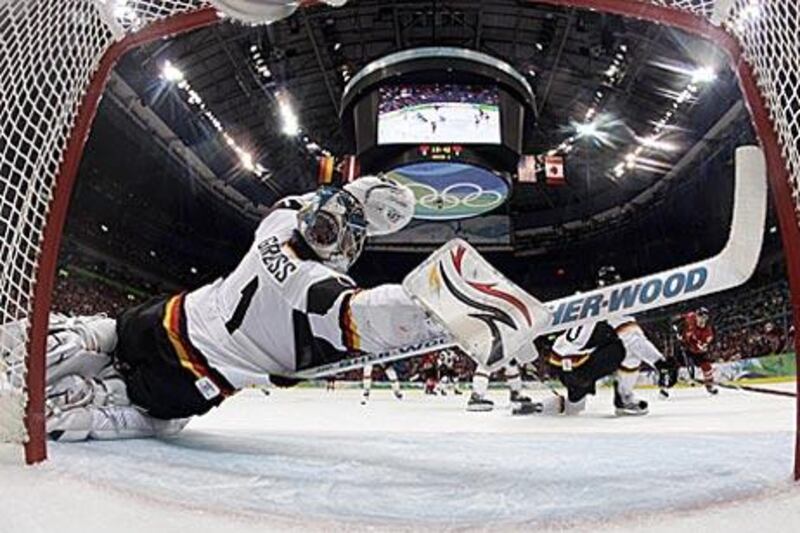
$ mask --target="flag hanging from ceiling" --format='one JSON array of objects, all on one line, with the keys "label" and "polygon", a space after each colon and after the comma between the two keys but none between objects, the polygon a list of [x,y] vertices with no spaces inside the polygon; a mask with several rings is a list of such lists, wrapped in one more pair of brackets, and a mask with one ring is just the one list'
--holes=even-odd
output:
[{"label": "flag hanging from ceiling", "polygon": [[518,165],[518,182],[523,183],[537,183],[537,175],[538,165],[536,160],[536,156],[530,155],[524,155],[520,157]]},{"label": "flag hanging from ceiling", "polygon": [[544,159],[545,178],[547,185],[557,186],[566,184],[564,170],[564,160],[562,156],[553,156],[547,155]]}]

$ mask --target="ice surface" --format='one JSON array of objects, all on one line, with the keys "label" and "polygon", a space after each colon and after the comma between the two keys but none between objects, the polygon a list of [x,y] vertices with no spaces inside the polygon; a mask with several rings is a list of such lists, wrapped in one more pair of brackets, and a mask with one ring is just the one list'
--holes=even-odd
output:
[{"label": "ice surface", "polygon": [[560,529],[666,530],[726,527],[726,531],[762,529],[794,531],[800,523],[800,492],[790,481],[793,451],[794,398],[725,390],[711,398],[700,388],[677,390],[669,401],[658,400],[654,391],[641,391],[651,402],[651,416],[634,418],[613,418],[610,391],[602,389],[583,416],[572,418],[512,417],[504,406],[507,392],[492,391],[499,408],[490,413],[465,413],[465,396],[427,397],[415,390],[398,402],[385,390],[376,390],[368,407],[359,405],[359,390],[279,389],[268,398],[255,391],[240,394],[209,415],[195,420],[175,439],[50,445],[51,461],[38,468],[21,467],[12,460],[15,449],[0,446],[0,497],[5,504],[0,531],[179,531],[251,531],[269,529],[345,529],[368,527],[383,529]]}]

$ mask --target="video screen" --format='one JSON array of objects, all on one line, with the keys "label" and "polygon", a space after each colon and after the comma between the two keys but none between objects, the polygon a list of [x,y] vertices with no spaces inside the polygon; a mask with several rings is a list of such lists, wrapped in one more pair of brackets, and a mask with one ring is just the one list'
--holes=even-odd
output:
[{"label": "video screen", "polygon": [[460,143],[465,144],[501,144],[501,134],[499,92],[496,87],[444,84],[406,85],[387,86],[379,88],[378,144]]}]

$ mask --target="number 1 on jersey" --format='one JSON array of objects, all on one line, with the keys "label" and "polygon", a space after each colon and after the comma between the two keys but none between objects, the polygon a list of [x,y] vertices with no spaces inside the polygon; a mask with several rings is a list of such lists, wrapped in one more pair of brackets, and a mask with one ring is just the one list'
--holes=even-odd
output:
[{"label": "number 1 on jersey", "polygon": [[254,276],[250,282],[241,290],[241,297],[231,317],[224,325],[231,336],[242,324],[248,309],[258,288],[259,282],[258,276]]}]

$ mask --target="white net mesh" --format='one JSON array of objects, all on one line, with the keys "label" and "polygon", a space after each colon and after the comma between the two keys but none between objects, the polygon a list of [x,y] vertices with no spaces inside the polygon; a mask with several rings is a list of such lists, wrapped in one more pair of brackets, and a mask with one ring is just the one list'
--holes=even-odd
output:
[{"label": "white net mesh", "polygon": [[[45,222],[59,169],[78,109],[103,55],[124,28],[137,29],[155,20],[178,12],[197,9],[202,3],[198,0],[158,0],[129,2],[92,0],[10,0],[0,3],[0,325],[30,317],[34,285]],[[8,354],[6,349],[0,355],[0,406],[6,406],[0,413],[0,440],[19,439],[20,433],[2,421],[20,412],[25,365],[7,365]],[[5,344],[17,345],[27,343],[27,327],[6,335]]]},{"label": "white net mesh", "polygon": [[795,208],[800,212],[800,2],[785,0],[738,0],[724,26],[736,35],[742,46],[746,60],[752,66],[778,136],[784,158],[788,166]]},{"label": "white net mesh", "polygon": [[[0,324],[29,319],[45,221],[65,149],[80,105],[104,54],[114,41],[157,20],[205,6],[205,0],[5,0],[0,3]],[[742,41],[747,59],[754,68],[776,127],[789,168],[796,207],[800,202],[800,61],[797,2],[793,0],[737,0],[725,26]],[[27,341],[27,327],[9,328],[0,341],[0,440],[22,440],[21,424],[26,364],[25,356]],[[715,0],[648,0],[655,4],[711,18]]]}]

